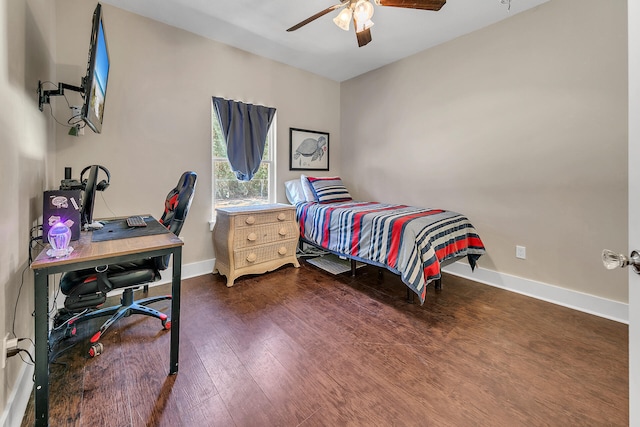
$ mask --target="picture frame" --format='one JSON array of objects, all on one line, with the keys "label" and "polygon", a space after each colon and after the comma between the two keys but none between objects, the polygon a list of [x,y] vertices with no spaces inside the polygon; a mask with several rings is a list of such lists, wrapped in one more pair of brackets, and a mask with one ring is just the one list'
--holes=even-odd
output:
[{"label": "picture frame", "polygon": [[325,132],[295,128],[290,128],[290,141],[289,170],[322,171],[329,171],[329,133]]}]

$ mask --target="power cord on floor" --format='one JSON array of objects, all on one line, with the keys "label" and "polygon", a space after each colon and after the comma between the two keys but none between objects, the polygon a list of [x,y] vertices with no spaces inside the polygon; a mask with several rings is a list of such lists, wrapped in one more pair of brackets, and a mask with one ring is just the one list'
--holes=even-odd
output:
[{"label": "power cord on floor", "polygon": [[306,249],[297,248],[296,255],[299,257],[315,257],[329,254],[331,252],[324,250],[311,246],[308,245]]}]

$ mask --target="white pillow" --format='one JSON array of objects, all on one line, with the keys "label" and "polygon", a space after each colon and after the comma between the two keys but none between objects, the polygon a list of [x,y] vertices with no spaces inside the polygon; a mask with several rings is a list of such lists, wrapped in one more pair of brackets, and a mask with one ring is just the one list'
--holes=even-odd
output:
[{"label": "white pillow", "polygon": [[306,200],[304,194],[302,185],[301,180],[297,179],[295,180],[291,180],[284,183],[285,184],[286,196],[289,202],[294,205],[300,202],[304,202]]},{"label": "white pillow", "polygon": [[306,201],[314,202],[318,201],[317,200],[314,193],[310,183],[309,182],[306,175],[302,174],[300,179],[304,195]]}]

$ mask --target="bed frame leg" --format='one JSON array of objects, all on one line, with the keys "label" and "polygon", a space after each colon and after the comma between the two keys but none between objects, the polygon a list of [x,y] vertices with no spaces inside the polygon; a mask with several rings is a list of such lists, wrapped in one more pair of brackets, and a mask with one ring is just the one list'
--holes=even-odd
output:
[{"label": "bed frame leg", "polygon": [[410,304],[414,304],[414,300],[415,294],[410,290],[412,289],[407,288],[407,302]]},{"label": "bed frame leg", "polygon": [[434,286],[436,290],[441,290],[442,288],[442,279],[440,278],[436,280],[435,279]]},{"label": "bed frame leg", "polygon": [[351,266],[351,276],[354,277],[356,276],[356,261],[353,259],[350,260]]}]

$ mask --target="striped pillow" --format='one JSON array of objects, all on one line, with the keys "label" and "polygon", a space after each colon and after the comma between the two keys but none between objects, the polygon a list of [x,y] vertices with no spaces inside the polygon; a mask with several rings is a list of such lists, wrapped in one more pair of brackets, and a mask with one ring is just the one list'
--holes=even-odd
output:
[{"label": "striped pillow", "polygon": [[329,203],[347,201],[351,201],[352,197],[351,196],[339,177],[323,178],[307,177],[316,198],[319,203]]}]

